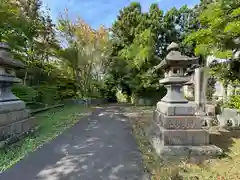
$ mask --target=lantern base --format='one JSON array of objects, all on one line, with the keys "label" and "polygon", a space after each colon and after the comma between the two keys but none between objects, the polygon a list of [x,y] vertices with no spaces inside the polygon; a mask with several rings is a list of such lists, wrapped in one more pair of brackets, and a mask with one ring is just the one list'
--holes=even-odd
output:
[{"label": "lantern base", "polygon": [[18,101],[14,101],[0,102],[0,141],[5,139],[13,135],[20,133],[27,132],[35,126],[35,118],[30,116],[30,111],[25,107],[25,103],[20,100],[16,100]]},{"label": "lantern base", "polygon": [[[193,104],[189,103],[184,106],[179,104],[171,104],[163,102],[158,102],[157,108],[154,112],[153,122],[152,122],[149,130],[147,133],[154,148],[159,155],[164,156],[197,156],[199,155],[214,156],[222,154],[222,150],[214,145],[210,145],[209,138],[209,132],[202,128],[202,121],[200,117],[195,115],[194,111],[195,109]],[[181,108],[186,109],[182,112]]]}]

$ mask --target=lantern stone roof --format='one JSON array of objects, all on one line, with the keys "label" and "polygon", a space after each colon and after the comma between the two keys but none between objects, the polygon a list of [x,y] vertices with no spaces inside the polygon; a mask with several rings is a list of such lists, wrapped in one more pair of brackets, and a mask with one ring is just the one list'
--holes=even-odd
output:
[{"label": "lantern stone roof", "polygon": [[24,68],[25,66],[21,61],[15,60],[12,58],[11,52],[10,54],[10,49],[8,45],[4,43],[0,43],[0,67],[1,65],[4,66],[18,69],[20,68]]},{"label": "lantern stone roof", "polygon": [[181,52],[179,50],[179,45],[173,42],[167,48],[167,49],[169,52],[165,59],[162,61],[161,62],[158,67],[160,68],[164,68],[165,69],[170,67],[171,66],[180,66],[185,67],[191,64],[196,62],[199,58],[197,57],[189,57],[181,54]]},{"label": "lantern stone roof", "polygon": [[175,50],[179,50],[179,45],[177,43],[173,42],[167,47],[167,51]]}]

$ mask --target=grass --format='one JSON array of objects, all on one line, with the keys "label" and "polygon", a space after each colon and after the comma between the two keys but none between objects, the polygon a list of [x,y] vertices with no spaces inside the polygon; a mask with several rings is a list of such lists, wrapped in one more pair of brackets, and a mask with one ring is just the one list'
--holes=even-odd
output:
[{"label": "grass", "polygon": [[240,179],[240,170],[239,172],[240,166],[240,130],[228,130],[220,128],[212,127],[210,130],[210,140],[212,144],[214,144],[223,149],[224,153],[224,156],[217,159],[214,159],[203,162],[201,165],[191,164],[186,164],[187,168],[186,169],[186,173],[183,173],[186,177],[196,175],[199,179],[208,180],[222,179],[227,180],[236,180]]},{"label": "grass", "polygon": [[67,106],[54,109],[40,113],[35,115],[37,121],[40,128],[33,136],[28,137],[17,143],[5,149],[0,150],[0,172],[2,172],[9,168],[20,160],[24,158],[28,153],[35,151],[35,150],[56,137],[68,128],[78,122],[80,117],[86,112],[89,112],[91,108],[86,107],[78,105]]},{"label": "grass", "polygon": [[180,180],[178,179],[187,180],[236,180],[240,179],[240,130],[228,130],[215,127],[209,128],[210,135],[210,139],[211,143],[216,145],[224,150],[224,155],[216,159],[211,159],[203,161],[197,164],[189,161],[189,157],[182,160],[173,161],[169,162],[165,162],[156,154],[151,145],[145,133],[145,128],[149,126],[151,120],[154,107],[129,107],[125,109],[130,113],[126,114],[129,116],[132,123],[134,134],[138,143],[140,151],[142,152],[144,163],[150,175],[152,180]]}]

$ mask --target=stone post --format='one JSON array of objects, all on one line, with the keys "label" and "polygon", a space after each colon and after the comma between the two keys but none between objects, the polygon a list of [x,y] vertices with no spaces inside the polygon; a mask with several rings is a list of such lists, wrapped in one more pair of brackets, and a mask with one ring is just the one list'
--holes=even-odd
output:
[{"label": "stone post", "polygon": [[195,102],[197,106],[200,106],[200,101],[201,97],[200,90],[201,89],[200,86],[200,74],[201,76],[200,68],[196,68],[194,73],[195,87]]},{"label": "stone post", "polygon": [[218,147],[209,144],[209,134],[206,130],[202,128],[202,124],[199,116],[196,116],[196,105],[193,103],[189,103],[184,97],[183,92],[180,91],[181,87],[190,79],[184,76],[183,69],[187,68],[190,65],[195,63],[199,59],[195,57],[189,57],[182,55],[179,51],[179,47],[177,43],[173,43],[169,45],[168,50],[169,52],[166,58],[160,63],[159,67],[165,70],[165,78],[159,81],[166,87],[168,91],[165,97],[162,98],[157,104],[156,110],[154,112],[154,117],[151,131],[150,132],[151,141],[157,153],[166,157],[171,155],[190,156],[197,156],[202,154],[209,155],[221,154],[223,152]]},{"label": "stone post", "polygon": [[10,52],[10,48],[5,43],[0,43],[0,141],[5,139],[15,134],[23,133],[28,131],[35,126],[35,118],[31,117],[29,112],[26,108],[24,102],[22,101],[11,92],[11,88],[14,83],[20,83],[21,81],[20,79],[16,78],[15,74],[15,70],[20,68],[24,68],[24,64],[19,61],[13,60]]}]

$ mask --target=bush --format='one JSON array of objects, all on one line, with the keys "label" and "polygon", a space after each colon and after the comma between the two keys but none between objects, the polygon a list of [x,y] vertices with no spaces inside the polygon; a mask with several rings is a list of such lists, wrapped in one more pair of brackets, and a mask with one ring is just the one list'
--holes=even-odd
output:
[{"label": "bush", "polygon": [[100,94],[101,98],[107,99],[110,102],[117,102],[117,95],[116,97],[118,90],[115,84],[115,82],[111,79],[107,79],[104,83],[103,81],[103,85],[98,87]]},{"label": "bush", "polygon": [[66,79],[63,78],[59,80],[57,84],[57,89],[58,97],[60,100],[69,99],[73,98],[77,96],[77,86],[74,81],[67,79]]},{"label": "bush", "polygon": [[26,102],[28,102],[35,101],[37,96],[37,91],[33,88],[32,87],[21,84],[15,84],[14,86],[13,84],[12,90],[13,94],[18,97],[22,100]]},{"label": "bush", "polygon": [[57,90],[59,89],[55,86],[45,85],[38,85],[40,86],[35,86],[35,90],[36,89],[38,93],[37,94],[36,100],[37,102],[41,102],[49,105],[54,104],[59,100],[60,100],[60,98]]},{"label": "bush", "polygon": [[76,97],[77,88],[75,83],[69,79],[61,78],[62,79],[58,79],[58,81],[54,84],[47,84],[47,83],[36,86],[34,88],[37,90],[38,94],[36,98],[37,102],[41,102],[49,105],[56,104],[56,103],[65,99],[70,99],[74,97]]},{"label": "bush", "polygon": [[160,86],[156,88],[149,88],[142,90],[142,91],[132,95],[133,102],[134,101],[136,101],[140,99],[147,99],[151,101],[152,105],[156,103],[162,99],[166,94],[167,93],[167,89],[163,86]]},{"label": "bush", "polygon": [[123,91],[119,90],[118,90],[116,94],[117,100],[119,102],[123,103],[127,103],[129,99],[128,97],[129,96],[121,92]]},{"label": "bush", "polygon": [[240,109],[240,95],[235,95],[231,96],[230,100],[227,102],[227,107],[231,108]]}]

